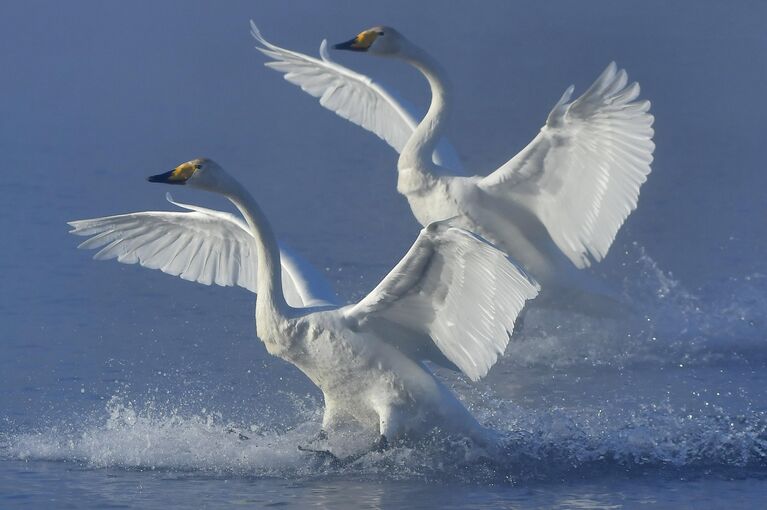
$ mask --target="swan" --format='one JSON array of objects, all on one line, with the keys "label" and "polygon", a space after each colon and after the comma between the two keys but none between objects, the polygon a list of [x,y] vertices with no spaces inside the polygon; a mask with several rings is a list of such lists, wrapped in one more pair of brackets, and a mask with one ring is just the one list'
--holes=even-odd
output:
[{"label": "swan", "polygon": [[[185,212],[172,218],[179,223],[185,222],[208,231],[181,228],[187,234],[177,238],[161,228],[156,235],[166,239],[163,250],[177,253],[160,269],[193,279],[207,271],[189,268],[204,266],[196,255],[216,233],[227,245],[218,251],[216,282],[232,282],[255,277],[256,302],[255,313],[257,333],[269,353],[295,365],[323,392],[325,405],[322,423],[323,435],[354,422],[379,437],[374,447],[380,450],[393,441],[416,439],[435,427],[449,433],[459,433],[483,445],[488,441],[487,432],[451,392],[422,364],[425,360],[460,371],[475,381],[486,375],[508,343],[515,320],[527,300],[534,298],[540,288],[503,253],[475,234],[451,225],[449,221],[436,222],[423,229],[406,255],[371,293],[358,302],[349,305],[291,306],[286,300],[281,274],[281,253],[269,223],[253,197],[232,177],[211,159],[194,159],[167,172],[149,177],[150,182],[181,185],[225,195],[243,215],[249,235],[241,235],[232,225],[232,218],[214,220],[210,211],[201,211],[211,223],[202,227],[202,218]],[[115,216],[110,220],[84,220],[72,222],[76,234],[95,235],[85,247],[106,246],[104,255],[120,254],[117,259],[127,262],[156,260],[163,248],[151,239],[143,244],[124,225],[152,224],[151,216],[139,214]],[[201,248],[180,249],[182,244]],[[103,224],[117,225],[104,231]]]},{"label": "swan", "polygon": [[627,73],[612,62],[581,97],[571,102],[573,86],[568,87],[551,112],[537,136],[519,153],[488,176],[466,176],[454,150],[441,135],[452,106],[451,86],[443,69],[432,57],[393,28],[381,26],[367,30],[333,48],[401,59],[418,69],[429,82],[433,99],[425,116],[418,124],[412,108],[396,98],[394,93],[368,77],[331,61],[324,40],[318,59],[268,43],[251,20],[251,29],[259,50],[273,60],[265,64],[284,74],[284,78],[320,100],[321,105],[378,135],[399,152],[397,190],[406,197],[416,219],[423,225],[450,217],[457,217],[453,224],[477,233],[503,249],[541,283],[543,290],[536,302],[598,315],[616,303],[606,286],[581,270],[605,257],[622,223],[636,207],[641,186],[650,172],[654,145],[649,101],[637,101],[640,91],[638,83],[628,84]]}]

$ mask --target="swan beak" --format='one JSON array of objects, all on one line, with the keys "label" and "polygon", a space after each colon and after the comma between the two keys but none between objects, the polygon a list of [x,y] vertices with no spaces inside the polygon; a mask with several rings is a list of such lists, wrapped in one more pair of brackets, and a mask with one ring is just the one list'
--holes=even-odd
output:
[{"label": "swan beak", "polygon": [[150,182],[170,184],[184,184],[186,180],[182,180],[174,179],[174,175],[175,169],[168,172],[163,173],[147,177],[147,180]]},{"label": "swan beak", "polygon": [[332,48],[339,50],[346,50],[351,51],[364,52],[368,50],[369,46],[365,47],[361,46],[358,41],[358,37],[349,40],[341,43],[335,44]]},{"label": "swan beak", "polygon": [[379,35],[378,30],[373,29],[362,32],[352,39],[351,40],[333,45],[335,49],[344,50],[363,52],[368,51],[368,50]]},{"label": "swan beak", "polygon": [[185,184],[194,172],[194,166],[190,164],[186,163],[170,171],[148,177],[147,180],[151,182],[181,185]]}]

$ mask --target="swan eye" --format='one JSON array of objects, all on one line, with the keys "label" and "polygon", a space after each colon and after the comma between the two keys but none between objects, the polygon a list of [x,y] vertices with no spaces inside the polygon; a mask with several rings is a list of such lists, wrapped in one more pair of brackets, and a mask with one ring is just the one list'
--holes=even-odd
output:
[{"label": "swan eye", "polygon": [[200,170],[202,166],[203,165],[197,164],[195,164],[194,167],[195,170]]},{"label": "swan eye", "polygon": [[383,31],[379,31],[378,34],[379,36],[383,36],[384,34],[384,32]]}]

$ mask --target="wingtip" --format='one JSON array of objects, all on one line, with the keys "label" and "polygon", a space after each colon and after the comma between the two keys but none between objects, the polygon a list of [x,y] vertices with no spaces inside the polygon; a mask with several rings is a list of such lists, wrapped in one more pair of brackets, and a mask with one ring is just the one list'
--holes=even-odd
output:
[{"label": "wingtip", "polygon": [[329,54],[327,47],[328,43],[327,44],[327,39],[323,39],[320,45],[319,50],[319,54],[322,60],[326,62],[332,62],[332,60]]},{"label": "wingtip", "polygon": [[72,220],[70,221],[66,221],[67,225],[71,227],[71,230],[68,231],[68,233],[77,235],[81,235],[80,232],[83,225],[87,220]]},{"label": "wingtip", "polygon": [[574,92],[575,88],[575,84],[570,84],[566,89],[560,99],[555,106],[555,108],[561,106],[570,101]]},{"label": "wingtip", "polygon": [[266,45],[267,43],[258,27],[252,19],[250,21],[251,35],[256,41],[262,44]]},{"label": "wingtip", "polygon": [[611,61],[597,79],[592,87],[597,91],[597,90],[601,91],[608,83],[612,82],[617,72],[617,65],[615,61]]},{"label": "wingtip", "polygon": [[[645,112],[649,112],[652,107],[652,103],[649,99],[644,99],[640,104],[640,108]],[[654,121],[654,117],[648,113],[652,118]]]},{"label": "wingtip", "polygon": [[570,84],[566,89],[560,98],[551,110],[547,118],[546,125],[549,126],[557,126],[561,121],[566,111],[566,106],[571,99],[575,89],[574,84]]}]

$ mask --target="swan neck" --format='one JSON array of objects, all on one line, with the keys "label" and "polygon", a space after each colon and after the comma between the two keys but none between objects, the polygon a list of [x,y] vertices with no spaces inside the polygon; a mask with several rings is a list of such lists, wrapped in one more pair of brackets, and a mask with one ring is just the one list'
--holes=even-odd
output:
[{"label": "swan neck", "polygon": [[432,155],[435,150],[449,115],[449,102],[451,94],[451,86],[446,74],[441,65],[425,51],[411,44],[411,48],[402,57],[421,72],[429,82],[431,94],[431,101],[428,111],[411,136],[402,152],[399,166],[409,168],[417,167],[423,170],[433,167]]},{"label": "swan neck", "polygon": [[253,197],[239,182],[233,182],[225,194],[241,213],[247,222],[255,241],[257,254],[257,295],[256,310],[257,316],[264,312],[279,317],[285,316],[288,306],[285,300],[281,280],[281,265],[279,247],[277,241],[270,224]]}]

